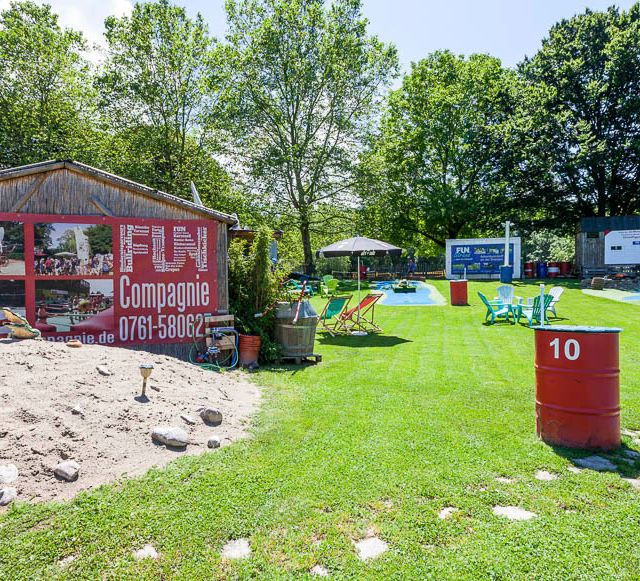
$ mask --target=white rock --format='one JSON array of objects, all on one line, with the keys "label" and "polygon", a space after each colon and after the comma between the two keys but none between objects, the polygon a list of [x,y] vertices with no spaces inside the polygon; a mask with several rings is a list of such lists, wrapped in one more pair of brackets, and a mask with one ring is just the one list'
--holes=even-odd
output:
[{"label": "white rock", "polygon": [[134,558],[137,560],[150,559],[154,559],[154,560],[158,559],[159,555],[155,548],[152,545],[148,544],[141,549],[140,549],[134,553]]},{"label": "white rock", "polygon": [[71,411],[73,415],[79,415],[84,418],[84,411],[80,406],[76,406],[72,408]]},{"label": "white rock", "polygon": [[67,481],[71,482],[77,480],[79,476],[80,469],[80,465],[76,462],[72,460],[68,460],[57,465],[54,470],[54,474],[58,477]]},{"label": "white rock", "polygon": [[242,538],[241,539],[233,540],[226,543],[223,547],[221,554],[222,558],[233,559],[241,559],[248,558],[251,554],[251,550],[248,539]]},{"label": "white rock", "polygon": [[186,423],[190,425],[195,425],[196,423],[196,419],[192,416],[185,414],[181,414],[180,416],[182,420]]},{"label": "white rock", "polygon": [[206,407],[201,409],[199,415],[204,422],[210,425],[216,426],[222,424],[223,418],[221,411],[215,408]]},{"label": "white rock", "polygon": [[598,455],[595,455],[584,458],[573,459],[574,464],[576,464],[581,467],[598,471],[617,471],[617,466],[609,460]]},{"label": "white rock", "polygon": [[180,448],[186,447],[188,443],[188,435],[184,429],[179,427],[163,426],[158,426],[152,430],[152,440],[156,441],[169,447]]},{"label": "white rock", "polygon": [[13,464],[8,464],[6,465],[0,465],[0,484],[10,484],[16,481],[18,477],[18,471],[17,467]]},{"label": "white rock", "polygon": [[96,368],[99,374],[103,375],[104,376],[111,376],[112,372],[104,365],[98,365]]},{"label": "white rock", "polygon": [[0,506],[6,506],[15,500],[17,496],[17,491],[15,488],[8,487],[0,489]]},{"label": "white rock", "polygon": [[542,481],[551,481],[557,479],[557,475],[543,470],[538,470],[535,474],[535,478]]},{"label": "white rock", "polygon": [[328,577],[329,575],[329,571],[324,567],[320,565],[316,565],[309,570],[310,574],[314,576]]},{"label": "white rock", "polygon": [[211,435],[213,436],[210,436],[207,442],[208,449],[209,448],[219,448],[221,444],[221,442],[220,437],[216,435]]},{"label": "white rock", "polygon": [[518,507],[512,506],[493,506],[493,513],[498,516],[503,516],[511,520],[522,521],[531,519],[537,516],[537,514],[523,509]]},{"label": "white rock", "polygon": [[358,553],[358,557],[363,561],[374,559],[378,557],[388,550],[388,544],[382,539],[375,537],[370,537],[354,543]]},{"label": "white rock", "polygon": [[58,561],[58,566],[62,569],[64,569],[69,566],[72,562],[76,560],[78,558],[74,555],[70,555]]},{"label": "white rock", "polygon": [[624,480],[629,483],[629,484],[635,488],[640,488],[640,480],[631,478],[623,478],[623,480]]},{"label": "white rock", "polygon": [[459,510],[458,508],[449,506],[442,509],[439,513],[439,518],[445,520],[447,519],[453,514]]}]

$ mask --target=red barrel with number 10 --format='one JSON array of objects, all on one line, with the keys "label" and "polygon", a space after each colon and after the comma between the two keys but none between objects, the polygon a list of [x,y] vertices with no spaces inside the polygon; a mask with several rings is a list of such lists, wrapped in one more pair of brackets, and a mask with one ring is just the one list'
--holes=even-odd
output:
[{"label": "red barrel with number 10", "polygon": [[536,430],[539,437],[549,444],[573,448],[608,450],[619,447],[621,442],[620,426],[619,379],[619,334],[621,329],[614,328],[559,326],[544,326],[535,328],[536,416]]}]

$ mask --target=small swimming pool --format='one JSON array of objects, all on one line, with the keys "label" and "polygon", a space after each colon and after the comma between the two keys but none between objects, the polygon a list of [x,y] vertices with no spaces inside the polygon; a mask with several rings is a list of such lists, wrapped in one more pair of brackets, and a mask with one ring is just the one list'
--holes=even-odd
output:
[{"label": "small swimming pool", "polygon": [[625,301],[640,301],[640,292],[637,293],[630,296],[627,296],[622,299]]},{"label": "small swimming pool", "polygon": [[445,305],[445,298],[431,285],[418,281],[410,281],[409,284],[416,287],[416,293],[394,293],[392,287],[397,281],[385,282],[375,283],[374,289],[383,292],[384,296],[379,303],[385,306],[430,306]]}]

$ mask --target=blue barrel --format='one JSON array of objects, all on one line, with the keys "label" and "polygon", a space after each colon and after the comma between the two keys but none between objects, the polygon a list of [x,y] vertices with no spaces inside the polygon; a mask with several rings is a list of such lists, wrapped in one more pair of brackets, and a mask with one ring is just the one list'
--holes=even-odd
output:
[{"label": "blue barrel", "polygon": [[500,282],[503,284],[511,284],[513,279],[513,266],[504,266],[504,265],[500,267]]},{"label": "blue barrel", "polygon": [[546,262],[538,262],[536,265],[536,270],[537,278],[547,278],[548,271],[547,264]]}]

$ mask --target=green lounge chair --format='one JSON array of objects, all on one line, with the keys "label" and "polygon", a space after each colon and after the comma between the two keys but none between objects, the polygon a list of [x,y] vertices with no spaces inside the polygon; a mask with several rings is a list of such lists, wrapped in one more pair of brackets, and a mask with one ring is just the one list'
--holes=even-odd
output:
[{"label": "green lounge chair", "polygon": [[[294,279],[290,279],[288,282],[289,290],[300,293],[303,288],[303,284],[298,281]],[[314,293],[310,283],[307,283],[305,287],[305,294],[309,296],[314,296]]]},{"label": "green lounge chair", "polygon": [[540,296],[534,296],[532,306],[528,307],[529,306],[518,305],[517,312],[517,321],[519,322],[522,317],[526,318],[529,324],[529,327],[532,327],[534,322],[542,324],[548,323],[546,312],[554,298],[552,294],[546,294],[544,297],[544,316],[542,316],[541,309]]},{"label": "green lounge chair", "polygon": [[[503,319],[510,323],[510,315],[513,314],[511,305],[505,305],[501,302],[489,301],[484,294],[478,291],[478,295],[487,308],[487,311],[485,315],[485,323],[494,324],[497,319]],[[515,324],[515,315],[514,320],[512,324]]]},{"label": "green lounge chair", "polygon": [[[330,297],[320,315],[320,325],[333,336],[338,332],[338,328],[342,326],[341,319],[342,314],[346,312],[349,303],[353,295],[349,295],[347,296],[336,297],[334,296]],[[330,321],[334,318],[333,322]]]}]

